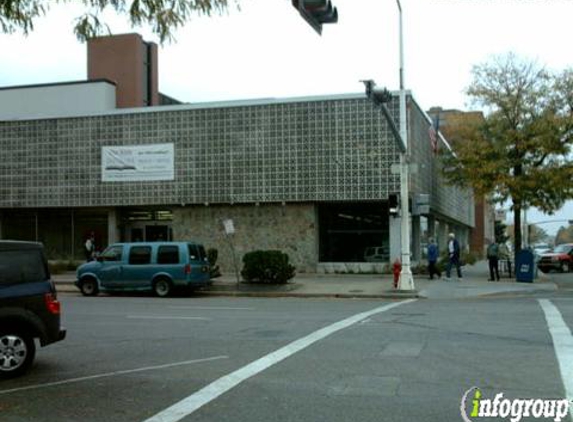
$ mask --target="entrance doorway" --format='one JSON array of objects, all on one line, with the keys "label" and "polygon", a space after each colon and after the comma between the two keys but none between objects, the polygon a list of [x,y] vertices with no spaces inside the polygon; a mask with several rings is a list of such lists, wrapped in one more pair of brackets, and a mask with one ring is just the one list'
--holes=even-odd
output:
[{"label": "entrance doorway", "polygon": [[122,221],[124,229],[122,232],[122,239],[127,242],[138,242],[173,241],[172,218],[172,213],[168,210],[137,210],[131,209],[122,213]]},{"label": "entrance doorway", "polygon": [[172,240],[170,234],[170,227],[166,225],[147,225],[145,228],[145,241],[168,241]]}]

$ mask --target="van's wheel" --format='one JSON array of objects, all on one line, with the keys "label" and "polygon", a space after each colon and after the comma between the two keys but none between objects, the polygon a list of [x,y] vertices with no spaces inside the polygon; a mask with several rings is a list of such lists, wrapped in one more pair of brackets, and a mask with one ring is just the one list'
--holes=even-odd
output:
[{"label": "van's wheel", "polygon": [[161,277],[163,278],[159,278],[154,282],[153,286],[153,290],[157,297],[166,297],[170,295],[172,291],[172,286],[171,281],[166,278]]},{"label": "van's wheel", "polygon": [[571,270],[571,264],[568,262],[562,262],[561,265],[561,272],[570,272]]},{"label": "van's wheel", "polygon": [[22,331],[14,330],[5,330],[0,333],[0,378],[5,378],[14,377],[22,374],[28,370],[32,364],[35,356],[36,347],[32,336]]},{"label": "van's wheel", "polygon": [[90,277],[82,280],[80,287],[81,293],[85,296],[93,296],[97,295],[99,291],[98,287],[97,282],[96,280]]}]

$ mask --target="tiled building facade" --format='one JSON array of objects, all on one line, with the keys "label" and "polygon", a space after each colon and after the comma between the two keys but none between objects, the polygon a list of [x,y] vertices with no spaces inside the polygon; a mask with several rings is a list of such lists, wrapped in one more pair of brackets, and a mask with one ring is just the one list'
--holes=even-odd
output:
[{"label": "tiled building facade", "polygon": [[[387,262],[399,254],[399,219],[388,215],[388,196],[400,192],[399,177],[391,168],[399,162],[399,148],[383,115],[363,94],[315,98],[169,106],[117,110],[80,116],[44,116],[40,118],[0,121],[0,238],[21,238],[42,240],[54,256],[79,256],[83,239],[88,231],[95,231],[100,246],[112,241],[166,238],[180,239],[193,238],[219,250],[220,262],[224,270],[230,270],[231,258],[228,240],[223,233],[222,219],[233,219],[237,231],[232,239],[238,255],[258,248],[286,250],[301,271],[323,270],[326,263],[352,262],[368,271],[379,264],[364,265],[364,250],[370,246],[383,246],[387,251]],[[439,160],[430,147],[428,129],[431,123],[414,100],[408,96],[408,115],[411,161],[415,168],[410,181],[412,198],[419,193],[430,194],[430,215],[412,217],[414,259],[420,258],[426,237],[433,235],[445,240],[447,231],[456,231],[463,243],[467,244],[469,230],[474,224],[472,193],[444,185],[439,174]],[[147,181],[102,181],[102,149],[110,147],[159,145],[173,145],[173,180]],[[392,115],[398,117],[398,100],[396,95],[388,106]],[[448,148],[441,138],[441,148]]]}]

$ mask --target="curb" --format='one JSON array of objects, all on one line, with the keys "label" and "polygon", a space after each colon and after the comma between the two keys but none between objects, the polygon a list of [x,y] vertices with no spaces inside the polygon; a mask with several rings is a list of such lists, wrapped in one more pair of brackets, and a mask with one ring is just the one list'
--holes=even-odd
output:
[{"label": "curb", "polygon": [[341,293],[305,293],[283,292],[254,292],[220,291],[198,291],[193,294],[199,296],[239,297],[252,297],[291,298],[327,298],[350,299],[396,299],[419,298],[418,293],[403,294],[390,292],[379,294],[363,294]]},{"label": "curb", "polygon": [[[192,296],[206,296],[229,297],[252,297],[291,298],[328,298],[351,299],[398,299],[421,298],[418,291],[412,292],[400,292],[388,291],[378,294],[333,293],[307,293],[292,291],[265,291],[238,291],[237,290],[198,290],[192,293]],[[78,288],[68,283],[56,283],[56,288],[58,293],[76,293],[81,294]]]}]

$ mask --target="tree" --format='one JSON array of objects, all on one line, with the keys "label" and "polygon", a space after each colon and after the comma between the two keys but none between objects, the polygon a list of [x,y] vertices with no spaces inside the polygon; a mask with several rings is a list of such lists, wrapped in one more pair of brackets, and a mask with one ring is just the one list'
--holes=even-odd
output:
[{"label": "tree", "polygon": [[[193,14],[210,16],[214,12],[222,12],[228,9],[230,1],[237,4],[237,0],[79,0],[74,0],[75,3],[80,2],[86,7],[87,11],[76,18],[74,32],[78,39],[83,42],[90,38],[110,33],[109,27],[101,17],[102,12],[106,10],[114,10],[117,14],[126,16],[132,26],[149,25],[159,37],[162,43],[168,40],[172,40],[175,31],[189,21]],[[21,29],[25,35],[34,30],[34,21],[48,13],[50,5],[71,3],[71,0],[0,0],[0,31],[4,33],[12,33]]]},{"label": "tree", "polygon": [[573,164],[569,156],[573,142],[573,69],[554,74],[530,62],[519,60],[516,56],[510,54],[472,68],[473,81],[466,91],[473,103],[484,107],[484,119],[470,119],[450,130],[453,135],[455,154],[444,154],[444,175],[450,183],[472,187],[477,194],[491,195],[493,201],[499,203],[510,202],[514,214],[515,242],[516,252],[520,250],[522,241],[521,224],[521,211],[528,207],[536,207],[546,213],[551,214],[562,206],[566,200],[573,198]]},{"label": "tree", "polygon": [[530,224],[528,227],[529,231],[528,235],[529,245],[533,245],[537,243],[546,243],[549,241],[550,237],[546,231],[538,226],[534,224]]},{"label": "tree", "polygon": [[555,245],[557,245],[565,243],[572,243],[573,241],[573,225],[569,225],[567,228],[563,227],[560,228],[556,236],[555,241]]}]

